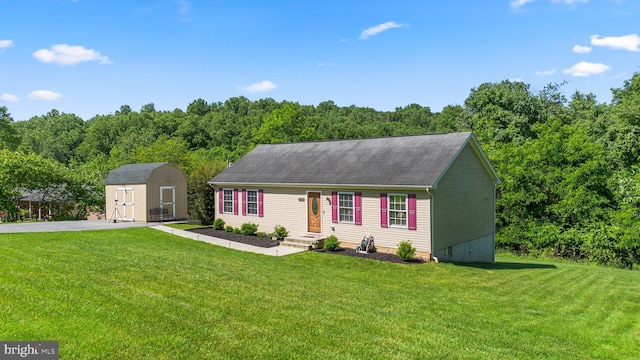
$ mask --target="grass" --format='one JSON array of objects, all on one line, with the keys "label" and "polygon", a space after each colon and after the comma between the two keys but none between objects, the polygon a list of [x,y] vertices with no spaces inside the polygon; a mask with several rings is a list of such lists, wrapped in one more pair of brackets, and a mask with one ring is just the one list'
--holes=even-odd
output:
[{"label": "grass", "polygon": [[501,255],[497,264],[463,265],[445,264],[401,265],[320,253],[308,252],[282,257],[271,257],[237,251],[185,239],[148,228],[124,230],[0,235],[0,340],[59,340],[61,359],[216,359],[220,358],[375,359],[632,359],[640,352],[640,272],[560,262],[530,260]]},{"label": "grass", "polygon": [[192,223],[169,223],[164,225],[171,227],[176,229],[185,230],[201,228],[208,227],[205,225],[198,224]]}]

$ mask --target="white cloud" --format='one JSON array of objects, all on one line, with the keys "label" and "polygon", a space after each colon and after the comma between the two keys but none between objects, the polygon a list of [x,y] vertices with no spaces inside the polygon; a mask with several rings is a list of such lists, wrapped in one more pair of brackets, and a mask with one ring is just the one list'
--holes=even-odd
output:
[{"label": "white cloud", "polygon": [[92,49],[87,49],[82,46],[73,46],[65,44],[56,44],[51,47],[51,49],[42,49],[33,53],[33,57],[42,62],[49,63],[55,63],[61,65],[75,65],[82,62],[89,61],[97,61],[101,64],[107,64],[111,63],[108,57],[102,55],[98,52]]},{"label": "white cloud", "polygon": [[14,95],[3,93],[4,94],[0,95],[0,101],[9,102],[16,102],[20,99]]},{"label": "white cloud", "polygon": [[276,84],[270,81],[265,80],[257,83],[254,83],[246,87],[241,87],[238,89],[253,93],[254,92],[263,92],[273,90],[278,86]]},{"label": "white cloud", "polygon": [[592,51],[592,47],[587,46],[575,45],[572,49],[572,51],[576,53],[580,53],[584,54],[585,53],[589,53]]},{"label": "white cloud", "polygon": [[13,45],[13,41],[11,40],[0,40],[0,49],[4,49],[12,46]]},{"label": "white cloud", "polygon": [[556,69],[549,69],[551,70],[536,71],[535,74],[539,76],[545,76],[552,75],[556,73]]},{"label": "white cloud", "polygon": [[611,69],[611,67],[607,65],[600,63],[592,63],[583,61],[574,65],[568,69],[563,70],[563,73],[578,77],[588,77],[588,76],[602,73]]},{"label": "white cloud", "polygon": [[640,36],[637,34],[633,34],[624,36],[614,37],[608,37],[600,38],[600,35],[591,35],[591,44],[595,46],[602,46],[609,47],[615,49],[619,49],[631,51],[636,52],[640,52]]},{"label": "white cloud", "polygon": [[536,1],[534,0],[511,0],[510,3],[511,7],[515,9],[518,9],[522,7],[528,3],[531,2]]},{"label": "white cloud", "polygon": [[[511,0],[510,2],[510,6],[515,9],[519,9],[521,8],[528,3],[532,2],[537,0]],[[552,2],[560,2],[571,5],[577,3],[586,3],[590,0],[552,0]]]},{"label": "white cloud", "polygon": [[590,0],[553,0],[553,2],[562,2],[567,4],[582,3],[586,3]]},{"label": "white cloud", "polygon": [[37,90],[32,92],[26,96],[30,99],[35,100],[42,100],[51,101],[59,99],[62,95],[58,93],[52,91],[46,90]]},{"label": "white cloud", "polygon": [[407,26],[406,24],[398,24],[392,21],[393,22],[387,22],[367,29],[362,32],[360,38],[364,40],[371,36],[373,36],[385,31],[395,28],[399,28]]},{"label": "white cloud", "polygon": [[179,12],[182,14],[186,14],[186,13],[190,12],[192,4],[189,1],[185,0],[177,0],[177,3],[179,7]]}]

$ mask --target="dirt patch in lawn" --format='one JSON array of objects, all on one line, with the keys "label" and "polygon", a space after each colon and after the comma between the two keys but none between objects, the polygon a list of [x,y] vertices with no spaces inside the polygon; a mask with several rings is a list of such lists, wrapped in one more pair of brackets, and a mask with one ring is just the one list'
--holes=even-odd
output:
[{"label": "dirt patch in lawn", "polygon": [[216,230],[212,228],[208,227],[209,228],[199,228],[187,230],[188,231],[196,233],[207,236],[210,236],[218,238],[245,244],[266,248],[274,247],[279,245],[280,241],[275,241],[270,238],[266,237],[259,237],[255,235],[251,235],[237,234],[232,232],[228,232],[224,230]]},{"label": "dirt patch in lawn", "polygon": [[336,251],[327,251],[323,249],[319,249],[314,251],[329,254],[333,254],[337,255],[364,258],[373,260],[390,262],[394,263],[409,264],[421,264],[425,262],[425,261],[415,258],[409,261],[405,261],[401,259],[398,255],[389,253],[377,252],[365,254],[357,252],[353,249],[341,248]]}]

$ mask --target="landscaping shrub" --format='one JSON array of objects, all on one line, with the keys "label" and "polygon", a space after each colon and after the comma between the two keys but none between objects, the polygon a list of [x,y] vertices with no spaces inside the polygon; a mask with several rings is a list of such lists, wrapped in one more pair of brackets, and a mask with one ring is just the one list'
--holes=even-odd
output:
[{"label": "landscaping shrub", "polygon": [[329,251],[335,251],[339,249],[339,246],[340,242],[336,236],[335,235],[331,235],[325,239],[324,244],[324,248]]},{"label": "landscaping shrub", "polygon": [[278,239],[276,240],[278,240],[282,241],[289,233],[284,226],[277,225],[274,227],[274,231],[272,235]]},{"label": "landscaping shrub", "polygon": [[215,230],[223,230],[225,227],[225,221],[223,220],[224,219],[218,218],[214,221],[213,226]]},{"label": "landscaping shrub", "polygon": [[225,231],[228,232],[234,232],[234,230],[233,226],[229,225],[225,227]]},{"label": "landscaping shrub", "polygon": [[264,232],[257,232],[256,235],[261,238],[264,238],[268,235]]},{"label": "landscaping shrub", "polygon": [[402,260],[407,261],[411,260],[414,256],[416,251],[416,248],[412,247],[411,242],[407,240],[408,241],[403,241],[398,245],[397,254]]},{"label": "landscaping shrub", "polygon": [[245,223],[241,225],[241,230],[242,234],[247,235],[254,235],[256,232],[258,228],[258,226],[257,224],[249,223]]},{"label": "landscaping shrub", "polygon": [[242,234],[242,230],[239,228],[233,228],[232,232],[236,234]]}]

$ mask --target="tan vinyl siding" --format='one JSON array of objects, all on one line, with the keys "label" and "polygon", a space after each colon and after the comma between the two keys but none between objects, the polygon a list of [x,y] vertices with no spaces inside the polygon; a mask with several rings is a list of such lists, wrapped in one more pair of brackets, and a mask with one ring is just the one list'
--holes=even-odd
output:
[{"label": "tan vinyl siding", "polygon": [[449,246],[453,246],[489,236],[493,236],[494,230],[494,189],[493,180],[487,172],[471,144],[469,142],[462,150],[439,182],[438,187],[433,192],[434,252]]},{"label": "tan vinyl siding", "polygon": [[[388,248],[395,250],[399,242],[409,239],[418,251],[430,252],[430,210],[429,199],[426,191],[372,190],[361,191],[352,189],[330,188],[296,188],[251,186],[246,188],[257,189],[264,189],[264,217],[252,216],[242,216],[242,186],[225,185],[224,189],[233,188],[238,188],[238,215],[219,213],[219,187],[216,188],[216,218],[222,218],[226,224],[238,228],[244,223],[249,222],[259,225],[258,231],[262,231],[268,233],[272,232],[275,225],[282,225],[289,231],[290,235],[299,235],[307,233],[307,192],[321,192],[322,235],[327,236],[334,234],[341,242],[354,244],[358,244],[365,234],[370,234],[374,236],[376,246]],[[397,228],[381,228],[380,223],[380,193],[416,194],[417,231]],[[342,192],[362,192],[362,225],[339,223],[332,223],[331,197],[333,191]]]}]

